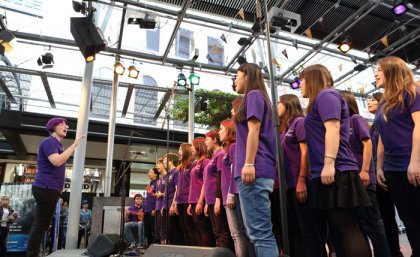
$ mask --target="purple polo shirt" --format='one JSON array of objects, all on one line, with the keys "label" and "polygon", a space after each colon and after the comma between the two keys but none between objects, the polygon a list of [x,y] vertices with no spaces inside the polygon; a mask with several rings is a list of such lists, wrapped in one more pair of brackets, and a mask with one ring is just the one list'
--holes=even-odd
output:
[{"label": "purple polo shirt", "polygon": [[275,145],[275,132],[272,117],[272,110],[269,102],[265,100],[260,90],[252,90],[243,98],[245,120],[236,124],[236,142],[235,159],[234,178],[240,177],[242,169],[245,163],[246,153],[246,144],[249,130],[248,128],[247,121],[254,118],[261,122],[258,147],[254,165],[256,174],[256,178],[268,178],[275,179],[276,152]]},{"label": "purple polo shirt", "polygon": [[156,193],[157,189],[157,185],[158,179],[154,179],[156,180],[152,180],[149,184],[150,189],[151,188],[152,193],[148,193],[147,191],[144,207],[144,211],[147,212],[151,212],[155,209],[156,203],[156,198],[154,197],[154,193]]},{"label": "purple polo shirt", "polygon": [[403,93],[404,105],[405,107],[398,106],[390,110],[388,114],[388,118],[386,122],[383,117],[383,105],[380,106],[375,117],[374,123],[378,131],[384,146],[384,172],[407,172],[412,150],[412,146],[414,123],[411,114],[420,111],[420,87],[416,87],[416,97],[410,106],[410,95],[405,92]]},{"label": "purple polo shirt", "polygon": [[233,178],[233,163],[235,147],[235,143],[232,143],[228,148],[227,152],[224,154],[223,159],[221,173],[221,185],[222,197],[223,205],[226,205],[227,195],[229,193],[233,194],[238,193],[238,189],[236,184]]},{"label": "purple polo shirt", "polygon": [[196,204],[198,201],[200,197],[201,191],[203,184],[203,180],[204,168],[208,165],[209,161],[210,160],[206,158],[198,163],[191,169],[190,176],[190,187],[189,194],[188,203],[192,204]]},{"label": "purple polo shirt", "polygon": [[224,153],[222,149],[218,149],[214,154],[207,166],[205,167],[204,172],[204,194],[206,203],[212,205],[210,204],[215,204],[216,193],[217,189],[217,172],[221,170]]},{"label": "purple polo shirt", "polygon": [[177,190],[177,199],[176,197],[177,204],[186,204],[188,203],[188,199],[190,186],[190,177],[191,169],[194,165],[192,164],[185,168],[184,167],[180,168],[178,177]]},{"label": "purple polo shirt", "polygon": [[302,156],[299,143],[305,142],[306,139],[304,125],[304,117],[295,117],[290,123],[286,130],[283,134],[281,142],[283,156],[283,160],[282,164],[286,182],[287,189],[291,189],[296,187],[298,179],[300,173],[301,161],[301,156]]},{"label": "purple polo shirt", "polygon": [[[157,186],[156,184],[157,190],[155,191],[160,191],[161,193],[165,193],[165,189],[166,179],[167,174],[165,174],[162,178],[157,181]],[[155,210],[158,211],[162,209],[163,205],[163,197],[156,199],[156,205]]]},{"label": "purple polo shirt", "polygon": [[178,182],[179,171],[175,168],[171,170],[167,175],[169,175],[169,183],[167,189],[168,191],[167,195],[164,196],[163,205],[163,209],[166,209],[166,202],[168,198],[169,202],[168,200],[168,206],[170,207],[174,198],[175,190],[176,190],[176,186]]},{"label": "purple polo shirt", "polygon": [[[132,205],[127,209],[130,211],[134,213],[138,213],[141,210],[143,210],[143,205],[137,206],[135,206],[134,204]],[[138,216],[138,215],[130,213],[129,215],[128,213],[128,222],[137,222],[139,221]]]},{"label": "purple polo shirt", "polygon": [[[370,134],[368,124],[364,118],[358,114],[351,115],[350,124],[350,135],[349,140],[352,152],[356,159],[358,167],[358,171],[360,172],[363,164],[363,146],[362,141],[370,138]],[[376,184],[376,177],[373,166],[373,162],[372,160],[369,169],[370,184]]]},{"label": "purple polo shirt", "polygon": [[61,165],[60,167],[56,167],[49,161],[48,157],[54,153],[60,154],[64,152],[64,149],[62,145],[57,139],[52,136],[44,139],[40,144],[38,149],[37,160],[37,172],[33,186],[49,189],[53,189],[61,192],[63,188],[64,183],[65,171],[66,164]]},{"label": "purple polo shirt", "polygon": [[339,92],[334,89],[328,88],[322,90],[315,99],[311,110],[307,115],[305,119],[305,130],[310,164],[310,168],[312,172],[312,178],[320,177],[324,165],[325,147],[325,131],[324,122],[332,119],[336,119],[340,121],[340,136],[339,147],[336,158],[335,165],[336,171],[357,171],[358,169],[357,163],[351,151],[349,141],[349,126],[350,120],[348,107],[346,102]]}]

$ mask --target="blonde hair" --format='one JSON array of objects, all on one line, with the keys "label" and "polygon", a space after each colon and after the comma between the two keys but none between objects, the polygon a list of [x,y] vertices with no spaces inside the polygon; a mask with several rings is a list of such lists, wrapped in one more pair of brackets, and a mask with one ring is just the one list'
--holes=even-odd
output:
[{"label": "blonde hair", "polygon": [[415,82],[413,73],[409,68],[406,62],[400,58],[395,56],[389,56],[378,60],[377,65],[379,65],[385,77],[384,92],[382,100],[384,106],[382,115],[386,122],[390,111],[390,110],[398,106],[399,106],[401,111],[408,106],[405,106],[403,95],[404,91],[409,94],[410,98],[409,106],[412,104],[416,96],[416,86],[419,86],[418,82]]}]

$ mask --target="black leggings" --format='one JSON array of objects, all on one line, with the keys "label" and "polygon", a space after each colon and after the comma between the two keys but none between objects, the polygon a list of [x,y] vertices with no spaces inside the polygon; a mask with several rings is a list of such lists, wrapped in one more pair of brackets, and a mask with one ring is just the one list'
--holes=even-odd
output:
[{"label": "black leggings", "polygon": [[350,209],[338,208],[339,209],[334,209],[323,211],[329,228],[329,237],[332,242],[337,255],[337,257],[369,257],[371,254],[369,247],[360,229],[356,212],[354,209]]},{"label": "black leggings", "polygon": [[51,221],[60,193],[59,191],[52,189],[46,189],[33,186],[32,191],[34,197],[36,201],[36,212],[34,221],[31,230],[28,241],[27,250],[27,257],[33,257],[31,256],[38,257],[39,255],[40,245],[44,235],[44,233],[50,225]]}]

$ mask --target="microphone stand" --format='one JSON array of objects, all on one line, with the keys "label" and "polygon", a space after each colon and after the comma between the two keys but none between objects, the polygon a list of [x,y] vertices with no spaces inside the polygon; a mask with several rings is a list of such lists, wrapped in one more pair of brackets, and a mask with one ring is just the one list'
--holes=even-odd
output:
[{"label": "microphone stand", "polygon": [[[169,222],[169,213],[168,192],[169,176],[168,163],[168,158],[166,158],[166,168],[167,170],[165,182],[165,188],[164,199],[166,199],[166,205],[165,226],[166,230],[165,239],[165,243],[168,244],[168,234],[169,228],[168,230]],[[170,135],[169,124],[170,115],[169,112],[170,105],[173,99],[174,95],[174,90],[178,83],[177,81],[174,81],[173,87],[170,93],[170,98],[169,96],[168,102],[165,109],[165,118],[164,122],[166,121],[167,129],[167,137],[166,141],[167,145],[167,157],[169,154],[169,139]],[[162,130],[165,124],[165,123],[163,123],[162,128]]]},{"label": "microphone stand", "polygon": [[122,184],[120,189],[121,199],[121,210],[120,231],[120,236],[118,246],[119,251],[118,256],[123,257],[124,255],[124,250],[125,246],[124,239],[124,224],[125,218],[124,220],[125,214],[125,195],[126,191],[125,187],[127,178],[126,175],[127,170],[131,167],[131,165],[140,154],[141,153],[136,153],[135,155],[127,166],[122,173],[115,184],[116,187],[118,185],[121,180]]}]

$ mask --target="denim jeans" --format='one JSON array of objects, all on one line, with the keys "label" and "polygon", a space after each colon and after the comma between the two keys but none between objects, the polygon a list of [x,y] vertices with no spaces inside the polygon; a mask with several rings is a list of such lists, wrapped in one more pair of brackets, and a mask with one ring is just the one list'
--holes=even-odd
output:
[{"label": "denim jeans", "polygon": [[140,222],[126,222],[124,226],[124,237],[128,244],[132,244],[135,243],[135,240],[133,236],[132,231],[135,228],[139,229],[138,230],[138,243],[141,243],[142,239],[143,231],[143,221],[138,221]]},{"label": "denim jeans", "polygon": [[372,203],[372,206],[369,206],[357,208],[358,217],[360,226],[365,236],[368,236],[372,243],[375,257],[391,257],[391,253],[389,247],[385,233],[384,224],[380,213],[376,196],[376,185],[370,185],[367,189],[367,191]]},{"label": "denim jeans", "polygon": [[238,186],[241,205],[241,209],[247,234],[251,241],[254,245],[255,251],[257,257],[277,257],[279,254],[278,248],[272,229],[271,215],[269,195],[273,190],[274,180],[266,178],[257,178],[252,185],[244,185],[240,177],[234,179]]},{"label": "denim jeans", "polygon": [[235,252],[237,257],[255,257],[255,251],[253,246],[246,234],[246,231],[244,225],[241,211],[239,195],[237,193],[235,196],[235,206],[232,208],[226,208],[226,212],[229,228],[234,242]]}]

